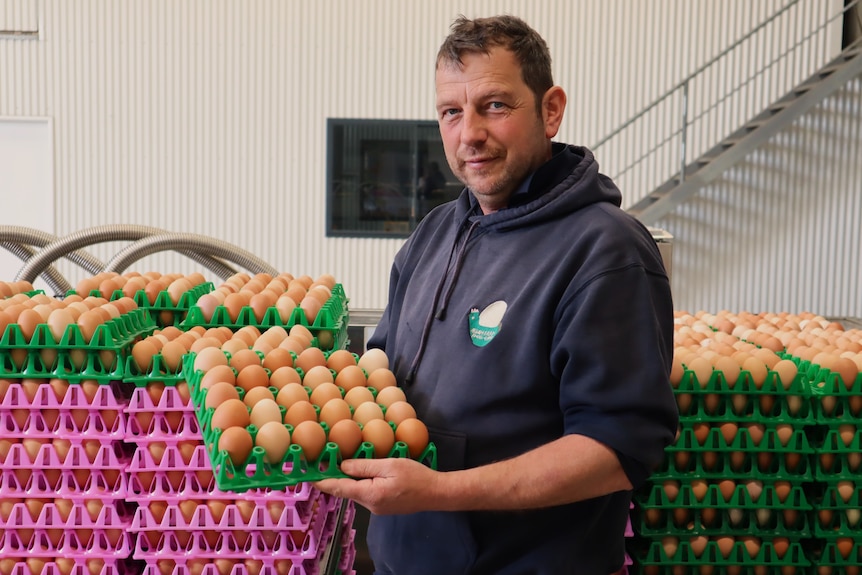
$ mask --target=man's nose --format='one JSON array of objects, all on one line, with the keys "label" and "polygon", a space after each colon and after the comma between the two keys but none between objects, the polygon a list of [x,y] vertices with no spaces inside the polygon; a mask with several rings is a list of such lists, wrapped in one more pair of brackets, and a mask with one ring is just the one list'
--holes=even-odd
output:
[{"label": "man's nose", "polygon": [[461,135],[461,140],[463,144],[473,146],[486,140],[487,136],[487,131],[484,117],[476,111],[466,110],[462,118]]}]

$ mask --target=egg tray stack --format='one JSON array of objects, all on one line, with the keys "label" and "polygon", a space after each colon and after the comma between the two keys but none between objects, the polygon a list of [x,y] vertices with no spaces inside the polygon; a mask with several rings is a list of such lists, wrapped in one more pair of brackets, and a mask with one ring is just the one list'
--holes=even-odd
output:
[{"label": "egg tray stack", "polygon": [[800,370],[808,373],[814,398],[815,425],[812,429],[812,443],[816,452],[814,468],[815,481],[813,500],[817,511],[813,523],[816,540],[811,559],[819,566],[818,575],[857,575],[862,565],[862,474],[862,374],[857,375],[854,381],[848,386],[838,375],[817,365],[794,358],[799,364]]},{"label": "egg tray stack", "polygon": [[750,373],[744,369],[731,387],[720,370],[714,370],[707,382],[700,383],[693,371],[686,369],[674,393],[680,410],[680,431],[675,443],[667,448],[663,465],[635,496],[635,536],[630,545],[637,573],[667,575],[714,573],[807,574],[812,566],[805,552],[805,544],[812,536],[812,507],[805,488],[815,479],[812,464],[813,452],[805,431],[813,422],[810,394],[804,374],[799,374],[785,386],[771,369],[760,386],[755,385]]},{"label": "egg tray stack", "polygon": [[[185,320],[189,310],[201,295],[208,293],[214,290],[213,282],[204,282],[182,293],[175,304],[167,290],[161,290],[151,301],[148,297],[145,290],[139,290],[134,293],[133,298],[139,309],[145,310],[151,317],[158,327],[177,326]],[[124,297],[123,290],[116,290],[107,298],[111,301]],[[98,297],[102,295],[99,291],[91,291],[89,295]]]},{"label": "egg tray stack", "polygon": [[274,326],[281,326],[288,330],[297,324],[308,328],[315,337],[313,345],[325,351],[337,349],[344,349],[347,345],[347,330],[349,318],[348,302],[342,284],[337,283],[332,290],[331,296],[323,305],[313,322],[309,322],[301,307],[296,307],[285,322],[277,309],[271,306],[259,320],[250,306],[244,306],[239,310],[236,319],[232,319],[228,309],[223,305],[216,306],[211,319],[207,322],[201,309],[195,305],[191,307],[186,318],[180,325],[183,330],[196,326],[201,326],[205,328],[226,326],[234,330],[250,325],[265,330]]},{"label": "egg tray stack", "polygon": [[74,381],[93,379],[101,382],[120,381],[125,375],[125,364],[133,343],[142,336],[151,333],[156,327],[152,318],[145,310],[135,309],[97,326],[88,341],[77,324],[69,324],[58,342],[54,337],[48,325],[43,323],[36,325],[29,340],[25,336],[19,324],[9,324],[0,338],[0,378],[56,378]]},{"label": "egg tray stack", "polygon": [[60,572],[55,560],[65,561],[64,573],[82,574],[121,575],[129,572],[127,560],[131,551],[131,540],[126,530],[132,518],[126,502],[125,469],[128,457],[123,445],[125,400],[116,384],[99,385],[91,398],[84,393],[84,386],[72,382],[60,398],[49,383],[40,383],[33,394],[22,383],[12,382],[0,399],[0,446],[6,446],[0,456],[0,557],[12,564],[11,572],[21,575],[36,575],[36,560],[41,572]]},{"label": "egg tray stack", "polygon": [[[127,441],[137,445],[128,468],[129,482],[129,500],[138,504],[130,530],[134,535],[134,559],[144,562],[144,573],[182,575],[190,572],[219,575],[229,567],[234,575],[259,571],[262,575],[310,575],[316,573],[324,550],[334,531],[333,498],[323,495],[308,484],[280,489],[262,486],[240,493],[220,490],[213,477],[213,469],[190,398],[178,391],[186,380],[183,368],[172,373],[159,353],[155,354],[148,372],[141,373],[131,358],[128,363],[129,381],[135,385],[128,407]],[[153,386],[158,386],[159,393],[153,393]]]}]

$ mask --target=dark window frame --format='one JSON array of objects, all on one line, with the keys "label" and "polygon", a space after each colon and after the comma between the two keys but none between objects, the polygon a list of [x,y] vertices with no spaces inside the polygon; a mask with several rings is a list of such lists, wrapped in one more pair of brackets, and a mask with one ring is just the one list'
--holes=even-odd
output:
[{"label": "dark window frame", "polygon": [[[438,204],[455,198],[462,187],[453,176],[446,163],[437,121],[413,120],[327,118],[326,199],[326,237],[407,238],[427,211]],[[420,178],[431,163],[440,168],[443,187],[431,193],[420,191]]]}]

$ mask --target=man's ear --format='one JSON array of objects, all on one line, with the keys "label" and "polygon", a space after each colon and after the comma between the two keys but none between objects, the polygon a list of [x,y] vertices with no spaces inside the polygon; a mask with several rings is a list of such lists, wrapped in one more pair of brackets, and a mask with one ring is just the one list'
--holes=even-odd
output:
[{"label": "man's ear", "polygon": [[561,124],[567,101],[567,97],[564,90],[559,86],[553,86],[543,95],[542,106],[542,113],[546,136],[550,139],[556,136]]}]

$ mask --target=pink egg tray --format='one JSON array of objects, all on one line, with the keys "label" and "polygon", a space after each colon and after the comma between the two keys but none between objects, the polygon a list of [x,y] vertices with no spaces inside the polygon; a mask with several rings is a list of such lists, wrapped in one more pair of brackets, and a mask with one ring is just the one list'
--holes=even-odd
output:
[{"label": "pink egg tray", "polygon": [[[93,410],[75,414],[72,410],[64,408],[58,411],[53,425],[49,425],[45,417],[45,413],[37,411],[24,412],[20,411],[15,412],[6,410],[0,411],[0,436],[22,438],[49,438],[62,437],[68,439],[95,439],[107,441],[122,441],[126,436],[123,412],[112,413],[113,421],[109,425],[101,412]],[[82,421],[75,421],[82,417]]]},{"label": "pink egg tray", "polygon": [[[294,562],[286,575],[320,575],[319,564],[314,560],[304,560],[300,562]],[[276,564],[277,561],[284,559],[268,557],[259,559],[262,563],[260,570],[253,571],[257,575],[279,575],[284,573]],[[177,559],[177,563],[169,575],[192,575],[192,570],[187,566],[185,558]],[[156,559],[148,559],[141,575],[164,575],[156,563]],[[221,575],[215,564],[210,563],[203,566],[203,570],[193,572],[200,575]],[[232,569],[229,575],[252,575],[251,571],[240,561]],[[350,574],[346,573],[342,575],[355,575],[355,573]]]},{"label": "pink egg tray", "polygon": [[74,562],[71,571],[62,570],[55,562],[51,561],[45,563],[41,571],[32,571],[25,562],[28,556],[7,558],[20,559],[12,568],[8,575],[128,575],[141,570],[129,565],[127,559],[110,557],[102,558],[103,564],[98,572],[91,571],[95,557],[78,554],[73,554],[67,558]]},{"label": "pink egg tray", "polygon": [[[123,530],[113,531],[113,537],[109,537],[107,530],[93,530],[87,541],[81,541],[78,533],[74,530],[64,530],[56,544],[51,543],[51,534],[45,530],[34,530],[27,541],[25,536],[15,529],[6,529],[0,532],[0,556],[21,556],[55,558],[59,556],[67,557],[76,554],[81,554],[95,558],[106,558],[110,557],[123,558],[128,557],[131,551],[131,534]],[[116,545],[110,542],[116,536]]]},{"label": "pink egg tray", "polygon": [[49,477],[43,469],[26,469],[27,473],[20,473],[21,469],[15,470],[2,467],[0,471],[0,493],[9,498],[35,498],[40,497],[49,498],[86,499],[90,498],[109,499],[125,499],[127,495],[127,474],[119,473],[115,481],[111,482],[105,475],[103,470],[93,469],[88,471],[86,481],[83,485],[77,480],[73,472],[69,470],[61,470],[56,480]]},{"label": "pink egg tray", "polygon": [[[152,499],[162,499],[170,501],[177,501],[185,499],[253,499],[265,497],[286,498],[295,501],[308,500],[316,491],[308,484],[299,484],[276,490],[268,489],[257,489],[242,493],[225,492],[218,489],[212,476],[212,468],[205,448],[202,444],[196,447],[188,463],[185,463],[176,445],[167,444],[162,459],[157,463],[146,446],[138,447],[133,454],[127,470],[128,480],[128,491],[127,498],[131,501],[146,501]],[[206,476],[207,480],[206,486],[201,482]]]},{"label": "pink egg tray", "polygon": [[[323,507],[319,507],[305,529],[249,530],[209,530],[199,529],[158,531],[158,542],[154,545],[151,539],[138,531],[133,558],[142,559],[180,555],[188,557],[211,557],[241,559],[263,559],[269,557],[301,559],[320,557],[334,530],[333,525],[336,515]],[[295,540],[294,537],[302,537],[301,541]],[[216,540],[209,539],[208,532]],[[188,536],[188,541],[183,541]]]},{"label": "pink egg tray", "polygon": [[98,450],[91,459],[87,454],[80,438],[72,438],[68,452],[62,461],[54,445],[48,442],[42,445],[32,461],[24,448],[23,444],[17,443],[10,446],[6,457],[2,464],[2,468],[19,469],[51,469],[55,470],[70,469],[103,469],[124,470],[128,463],[128,458],[125,454],[122,442],[116,441],[108,441],[101,443]]},{"label": "pink egg tray", "polygon": [[190,400],[184,401],[174,386],[166,386],[163,390],[160,398],[157,404],[154,404],[151,396],[146,387],[136,387],[132,392],[127,411],[130,412],[157,412],[194,411],[194,407]]},{"label": "pink egg tray", "polygon": [[159,441],[168,442],[195,440],[202,441],[203,438],[198,420],[193,412],[153,412],[147,414],[148,422],[144,419],[143,412],[126,413],[127,419],[125,433],[125,439],[130,442],[140,444]]},{"label": "pink egg tray", "polygon": [[18,383],[11,383],[6,393],[0,401],[0,410],[9,409],[81,409],[104,410],[125,410],[126,403],[118,383],[100,385],[97,389],[92,401],[88,400],[83,390],[79,385],[73,384],[68,387],[62,401],[57,399],[53,389],[50,385],[40,385],[37,390],[32,400],[28,400],[22,386]]},{"label": "pink egg tray", "polygon": [[320,498],[315,497],[304,501],[286,501],[270,499],[270,504],[275,501],[285,506],[275,518],[270,509],[263,501],[255,501],[253,509],[248,520],[244,520],[240,508],[235,504],[227,504],[220,518],[215,519],[209,506],[204,504],[198,505],[193,514],[187,520],[177,504],[168,504],[161,521],[157,520],[147,505],[137,508],[130,526],[130,531],[158,531],[229,530],[307,530],[311,523],[316,504]]},{"label": "pink egg tray", "polygon": [[112,502],[102,505],[97,517],[93,518],[83,502],[78,501],[74,503],[65,520],[59,508],[53,503],[45,503],[40,512],[38,517],[34,519],[24,502],[13,504],[6,522],[0,516],[0,529],[6,528],[59,529],[126,529],[132,524],[133,516],[124,505]]}]

